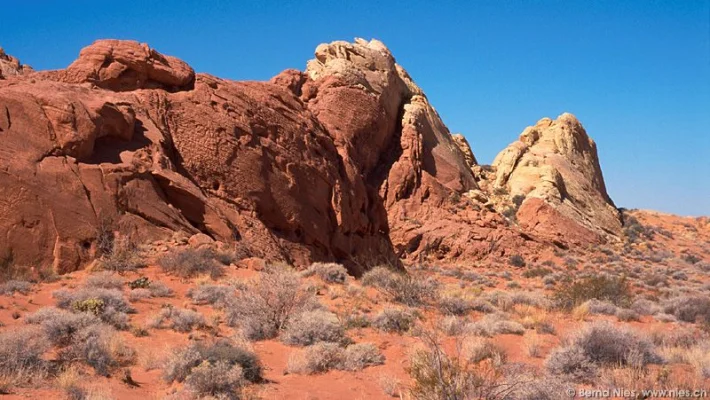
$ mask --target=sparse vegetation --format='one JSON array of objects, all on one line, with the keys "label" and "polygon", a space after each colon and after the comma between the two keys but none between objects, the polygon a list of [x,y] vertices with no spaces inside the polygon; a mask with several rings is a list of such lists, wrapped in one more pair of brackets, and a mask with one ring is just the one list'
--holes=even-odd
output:
[{"label": "sparse vegetation", "polygon": [[272,338],[278,335],[285,327],[290,318],[301,312],[320,308],[313,295],[302,287],[299,275],[286,267],[270,266],[254,281],[237,291],[237,298],[226,308],[227,322],[230,326],[239,326],[247,337],[252,340],[258,340]]},{"label": "sparse vegetation", "polygon": [[377,267],[372,270],[364,274],[362,278],[362,284],[366,286],[372,286],[380,291],[396,302],[412,307],[420,306],[436,299],[437,295],[438,284],[434,279],[410,274],[406,274],[394,272],[384,267]]},{"label": "sparse vegetation", "polygon": [[289,320],[281,336],[281,340],[285,343],[291,345],[306,346],[321,342],[329,342],[340,343],[345,340],[345,333],[343,327],[335,314],[321,310],[315,310],[302,312]]},{"label": "sparse vegetation", "polygon": [[322,373],[335,369],[351,371],[358,371],[370,366],[383,364],[385,360],[378,348],[373,343],[362,343],[349,345],[347,348],[343,348],[334,343],[321,342],[316,344],[295,352],[289,357],[287,369],[289,373],[302,374],[308,375]]},{"label": "sparse vegetation", "polygon": [[166,382],[185,382],[188,388],[200,395],[237,397],[247,382],[257,383],[262,381],[262,366],[256,355],[250,350],[224,340],[210,344],[194,343],[187,347],[175,350],[165,364],[163,377]]},{"label": "sparse vegetation", "polygon": [[325,282],[342,284],[346,282],[348,275],[346,268],[340,264],[334,263],[325,263],[315,262],[304,272],[304,276],[316,275]]},{"label": "sparse vegetation", "polygon": [[73,292],[65,290],[58,291],[53,294],[57,301],[58,307],[76,312],[86,312],[97,316],[103,321],[119,329],[128,329],[128,318],[127,313],[135,312],[125,300],[122,293],[115,289],[87,288],[83,288]]},{"label": "sparse vegetation", "polygon": [[191,310],[171,307],[165,307],[155,316],[148,322],[147,327],[155,329],[163,329],[168,328],[178,332],[188,333],[195,329],[203,329],[209,327],[204,316],[198,312]]},{"label": "sparse vegetation", "polygon": [[555,290],[553,297],[558,307],[568,310],[578,306],[587,301],[593,299],[607,301],[617,306],[628,306],[631,300],[631,290],[625,277],[610,277],[603,274],[594,276],[583,278],[562,286]]},{"label": "sparse vegetation", "polygon": [[372,322],[373,326],[381,331],[401,333],[408,331],[413,325],[416,320],[415,314],[410,311],[400,308],[387,307],[375,316]]},{"label": "sparse vegetation", "polygon": [[159,266],[167,273],[173,274],[185,278],[189,278],[201,275],[208,275],[211,279],[216,279],[223,275],[224,271],[224,265],[218,261],[219,254],[213,249],[206,247],[195,249],[191,248],[179,249],[175,249],[161,257],[158,261]]}]

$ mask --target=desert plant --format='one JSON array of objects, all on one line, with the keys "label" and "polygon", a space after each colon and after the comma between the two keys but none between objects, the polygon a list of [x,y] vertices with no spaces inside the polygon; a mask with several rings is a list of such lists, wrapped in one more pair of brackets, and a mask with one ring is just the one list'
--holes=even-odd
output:
[{"label": "desert plant", "polygon": [[341,343],[345,338],[344,329],[335,314],[321,310],[316,310],[303,312],[289,320],[281,336],[281,340],[285,343],[290,345],[307,346],[319,342],[332,342]]},{"label": "desert plant", "polygon": [[372,323],[373,326],[381,331],[402,333],[408,331],[413,325],[416,319],[415,314],[408,310],[400,308],[385,307],[382,311],[375,316]]},{"label": "desert plant", "polygon": [[132,242],[129,238],[120,238],[112,242],[110,250],[104,253],[103,254],[100,260],[100,265],[105,269],[109,271],[119,272],[131,271],[145,266],[145,263],[136,244]]},{"label": "desert plant", "polygon": [[465,331],[480,336],[485,336],[490,337],[499,334],[514,334],[521,335],[525,333],[525,329],[523,325],[518,322],[510,320],[505,314],[496,313],[498,314],[489,314],[477,321],[466,325]]},{"label": "desert plant", "polygon": [[187,296],[192,300],[193,304],[198,304],[203,305],[207,304],[216,306],[222,308],[228,305],[235,298],[235,291],[234,287],[221,285],[202,284],[195,288],[190,288],[187,293]]},{"label": "desert plant", "polygon": [[347,269],[343,265],[335,263],[327,263],[315,262],[304,272],[304,276],[308,276],[315,275],[324,281],[330,283],[337,283],[341,284],[345,283],[348,276]]},{"label": "desert plant", "polygon": [[12,295],[15,293],[20,293],[25,295],[29,293],[31,289],[32,285],[30,282],[19,280],[10,280],[0,285],[0,295]]},{"label": "desert plant", "polygon": [[696,322],[710,326],[710,297],[698,295],[694,296],[682,295],[662,301],[662,308],[664,313],[673,315],[679,320],[687,322]]},{"label": "desert plant", "polygon": [[240,326],[247,337],[252,340],[258,340],[276,337],[280,331],[284,329],[287,323],[292,316],[301,312],[319,308],[313,293],[307,291],[302,287],[299,275],[293,271],[284,267],[270,266],[255,280],[237,291],[236,299],[226,308],[227,322],[230,326]]},{"label": "desert plant", "polygon": [[89,288],[83,288],[73,292],[65,290],[60,290],[53,293],[53,295],[57,300],[57,305],[61,308],[77,312],[89,312],[99,317],[103,321],[114,326],[118,329],[127,329],[128,325],[128,318],[127,313],[135,312],[126,301],[120,291],[113,289]]},{"label": "desert plant", "polygon": [[168,328],[176,331],[185,333],[190,332],[194,329],[202,329],[208,327],[207,323],[204,316],[198,312],[192,310],[177,308],[170,306],[169,307],[165,307],[155,316],[149,321],[147,325],[149,328],[160,329]]},{"label": "desert plant", "polygon": [[167,382],[185,382],[187,386],[201,395],[217,395],[236,396],[244,381],[255,382],[261,382],[263,369],[257,356],[250,350],[225,340],[221,340],[210,344],[200,343],[193,343],[187,347],[174,350],[172,354],[165,363],[163,379]]},{"label": "desert plant", "polygon": [[615,305],[624,307],[629,305],[631,298],[631,290],[625,277],[611,277],[604,275],[598,275],[579,279],[569,284],[560,286],[555,292],[553,297],[559,308],[569,310],[589,300],[593,299],[607,301]]},{"label": "desert plant", "polygon": [[93,314],[83,313],[73,313],[65,310],[52,307],[45,307],[40,309],[36,312],[27,316],[24,321],[28,324],[39,325],[42,329],[48,340],[54,345],[60,347],[67,346],[74,342],[79,331],[89,326],[101,324],[101,320]]},{"label": "desert plant", "polygon": [[334,343],[321,342],[311,346],[309,346],[302,350],[292,353],[288,360],[287,369],[289,373],[304,374],[314,374],[326,372],[337,367],[343,363],[343,349]]},{"label": "desert plant", "polygon": [[389,297],[394,301],[412,307],[423,305],[437,298],[437,291],[438,285],[435,279],[414,275],[395,272],[385,267],[377,267],[372,270],[364,274],[362,278],[362,284],[366,286],[372,286]]},{"label": "desert plant", "polygon": [[124,284],[124,280],[110,271],[102,271],[91,275],[85,280],[84,286],[91,288],[116,289],[121,289]]},{"label": "desert plant", "polygon": [[135,358],[135,351],[124,343],[113,328],[109,326],[101,324],[90,325],[85,328],[80,330],[75,334],[71,343],[60,351],[60,359],[65,362],[82,362],[93,368],[97,374],[104,376],[108,376],[113,369],[132,363]]},{"label": "desert plant", "polygon": [[50,348],[50,344],[41,331],[34,327],[26,327],[0,332],[0,380],[5,381],[10,387],[33,383],[41,381],[48,373],[49,365],[43,358],[44,353]]},{"label": "desert plant", "polygon": [[344,351],[343,360],[339,368],[340,369],[351,371],[358,371],[370,366],[384,364],[385,358],[381,353],[377,346],[372,343],[358,343],[349,345]]},{"label": "desert plant", "polygon": [[510,265],[519,268],[525,267],[526,263],[524,259],[521,255],[517,254],[510,256],[508,261]]},{"label": "desert plant", "polygon": [[590,383],[595,381],[598,375],[598,367],[586,354],[584,350],[578,346],[570,346],[560,347],[552,350],[545,362],[545,366],[551,374],[564,376],[574,381],[579,382]]},{"label": "desert plant", "polygon": [[167,273],[173,274],[184,278],[188,278],[200,275],[209,275],[212,279],[216,279],[224,274],[224,265],[217,260],[218,254],[212,248],[203,247],[196,249],[191,248],[179,249],[174,249],[163,256],[158,261],[159,266]]}]

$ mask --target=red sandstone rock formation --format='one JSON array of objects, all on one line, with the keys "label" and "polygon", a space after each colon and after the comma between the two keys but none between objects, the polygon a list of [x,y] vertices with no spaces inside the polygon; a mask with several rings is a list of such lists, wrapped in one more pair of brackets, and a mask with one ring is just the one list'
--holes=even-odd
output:
[{"label": "red sandstone rock formation", "polygon": [[[11,257],[16,264],[38,266],[50,264],[60,273],[77,269],[96,256],[97,238],[102,232],[116,230],[141,242],[164,238],[176,232],[199,233],[240,247],[243,255],[304,265],[314,260],[334,260],[345,263],[356,275],[368,266],[383,262],[397,264],[399,259],[463,260],[515,252],[524,246],[536,246],[488,204],[471,170],[477,162],[463,137],[453,138],[424,94],[381,42],[358,40],[354,43],[336,42],[319,46],[304,72],[288,69],[268,82],[233,82],[194,72],[186,63],[133,41],[102,40],[86,48],[66,70],[20,74],[0,82],[0,186],[4,192],[0,206],[0,256]],[[527,210],[550,223],[546,227],[569,224],[547,208],[549,200],[539,204],[529,195],[518,215],[525,229],[540,233],[525,217]],[[510,168],[499,162],[500,185],[509,185],[516,194],[517,162]],[[595,153],[581,159],[593,164]],[[598,190],[600,176],[589,184]],[[479,196],[461,196],[475,191]]]}]

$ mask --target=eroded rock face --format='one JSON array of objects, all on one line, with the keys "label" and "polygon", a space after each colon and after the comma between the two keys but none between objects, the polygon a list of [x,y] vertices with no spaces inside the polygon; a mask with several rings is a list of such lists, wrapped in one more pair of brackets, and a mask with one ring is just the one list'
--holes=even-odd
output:
[{"label": "eroded rock face", "polygon": [[[0,81],[0,185],[4,194],[0,204],[0,256],[11,257],[17,265],[52,266],[59,274],[79,268],[96,256],[98,235],[110,229],[140,242],[168,238],[177,232],[236,245],[242,256],[268,262],[280,260],[303,266],[313,261],[337,261],[346,264],[355,275],[380,262],[397,265],[399,260],[458,260],[509,254],[531,244],[488,204],[472,172],[476,160],[465,142],[453,137],[425,96],[382,43],[376,41],[336,42],[319,46],[304,72],[288,69],[267,82],[233,82],[194,72],[187,64],[136,42],[104,40],[87,47],[66,70],[31,73]],[[504,183],[514,182],[516,168],[512,168]]]},{"label": "eroded rock face", "polygon": [[0,47],[0,79],[5,79],[9,77],[26,73],[29,73],[33,71],[30,66],[21,64],[17,58],[5,53],[2,47]]},{"label": "eroded rock face", "polygon": [[186,90],[191,88],[195,77],[193,69],[186,63],[174,57],[162,55],[148,46],[134,41],[112,40],[99,40],[82,50],[78,59],[67,68],[62,75],[62,80],[69,83],[76,83],[89,82],[99,87],[115,91],[128,91],[138,89],[152,89],[161,88],[171,91]]},{"label": "eroded rock face", "polygon": [[506,189],[510,197],[521,196],[525,198],[516,214],[522,228],[540,237],[567,243],[599,243],[610,235],[618,235],[622,229],[620,215],[607,193],[598,159],[596,145],[589,137],[579,121],[572,114],[564,113],[555,120],[543,118],[534,126],[526,128],[518,140],[499,153],[493,164],[496,170],[494,187]]}]

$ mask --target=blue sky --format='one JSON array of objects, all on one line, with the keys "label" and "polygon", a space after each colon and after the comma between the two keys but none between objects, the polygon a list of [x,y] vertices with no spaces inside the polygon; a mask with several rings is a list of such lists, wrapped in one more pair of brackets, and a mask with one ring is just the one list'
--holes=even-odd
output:
[{"label": "blue sky", "polygon": [[132,2],[68,1],[6,2],[0,27],[0,47],[38,69],[64,68],[77,56],[80,49],[98,38],[123,38],[146,42],[159,51],[182,58],[199,71],[237,80],[265,80],[286,68],[303,69],[318,43],[362,37],[381,39],[424,90],[452,132],[466,134],[480,162],[488,163],[527,126],[546,116],[555,117],[565,111],[575,113],[597,143],[608,189],[618,207],[655,209],[685,215],[710,215],[710,0],[660,1],[416,1],[326,1],[302,0],[297,2],[255,1],[172,1]]}]

